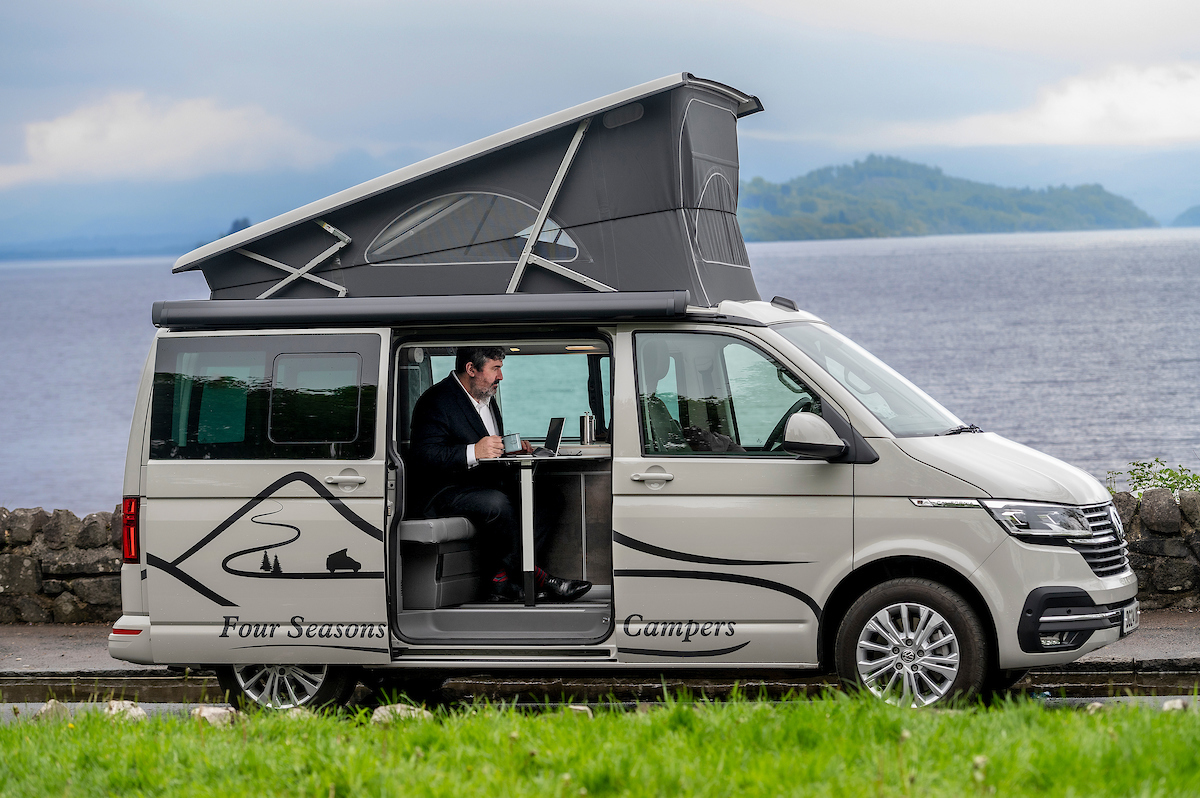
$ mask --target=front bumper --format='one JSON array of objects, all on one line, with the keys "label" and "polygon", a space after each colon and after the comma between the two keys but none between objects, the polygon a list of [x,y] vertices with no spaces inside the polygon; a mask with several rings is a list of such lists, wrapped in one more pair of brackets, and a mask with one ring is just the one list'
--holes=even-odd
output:
[{"label": "front bumper", "polygon": [[[1097,576],[1078,551],[1065,547],[1032,545],[1010,538],[998,547],[972,576],[972,580],[988,602],[996,628],[998,666],[1002,669],[1023,669],[1066,664],[1119,639],[1121,635],[1120,617],[1114,623],[1110,613],[1120,611],[1137,597],[1137,578],[1131,570],[1108,576]],[[1082,634],[1068,637],[1068,645],[1048,647],[1041,644],[1040,633],[1044,626],[1047,635],[1075,631]],[[1067,615],[1068,608],[1074,616],[1104,616],[1097,618],[1075,618],[1070,621],[1054,619],[1055,615]],[[1061,597],[1052,601],[1044,600],[1054,596]]]},{"label": "front bumper", "polygon": [[1128,615],[1136,616],[1138,611],[1136,598],[1112,604],[1095,604],[1084,590],[1073,588],[1040,587],[1031,592],[1025,602],[1018,625],[1018,643],[1025,653],[1040,653],[1050,651],[1072,652],[1081,648],[1097,633],[1117,628],[1119,635],[1124,634]]}]

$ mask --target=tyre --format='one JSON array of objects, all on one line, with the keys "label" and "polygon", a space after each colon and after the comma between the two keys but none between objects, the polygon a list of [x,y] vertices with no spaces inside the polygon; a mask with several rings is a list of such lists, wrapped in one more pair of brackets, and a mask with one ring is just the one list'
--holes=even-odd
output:
[{"label": "tyre", "polygon": [[344,705],[357,685],[357,669],[324,665],[275,665],[254,664],[221,667],[217,669],[218,680],[221,687],[228,695],[230,703],[236,706],[253,704],[272,709],[288,709],[298,707],[314,709],[322,707]]},{"label": "tyre", "polygon": [[1003,693],[1010,690],[1013,686],[1028,674],[1028,669],[1011,669],[1009,670],[998,670],[992,673],[985,682],[984,692],[999,693]]},{"label": "tyre", "polygon": [[442,689],[447,676],[442,673],[384,670],[374,670],[366,669],[362,676],[363,684],[373,692],[376,701],[382,704],[393,703],[406,700],[430,707],[448,705],[448,699]]},{"label": "tyre", "polygon": [[839,627],[835,645],[835,666],[840,679],[847,685],[857,686],[893,704],[915,707],[925,706],[956,697],[971,698],[983,689],[989,662],[989,645],[983,626],[973,608],[956,592],[934,581],[917,578],[903,578],[886,581],[865,592],[850,608]]}]

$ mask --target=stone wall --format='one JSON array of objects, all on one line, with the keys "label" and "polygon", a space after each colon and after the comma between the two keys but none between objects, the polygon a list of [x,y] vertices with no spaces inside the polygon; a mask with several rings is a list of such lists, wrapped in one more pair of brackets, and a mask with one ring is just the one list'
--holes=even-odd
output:
[{"label": "stone wall", "polygon": [[42,508],[9,510],[0,507],[0,623],[24,623],[114,621],[121,615],[120,569],[121,563],[119,505],[116,514],[108,512],[93,513],[81,519],[65,509],[47,513]]},{"label": "stone wall", "polygon": [[1113,499],[1126,532],[1131,564],[1139,580],[1139,599],[1144,609],[1174,608],[1195,609],[1200,606],[1200,491],[1181,491],[1178,501],[1168,489],[1155,488],[1144,491],[1140,499],[1127,492],[1115,493]]}]

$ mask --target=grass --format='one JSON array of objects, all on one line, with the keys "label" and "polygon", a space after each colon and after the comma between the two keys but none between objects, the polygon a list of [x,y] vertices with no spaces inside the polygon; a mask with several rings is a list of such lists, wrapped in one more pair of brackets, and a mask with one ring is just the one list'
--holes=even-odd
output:
[{"label": "grass", "polygon": [[1020,700],[948,711],[904,711],[876,701],[838,695],[772,704],[742,699],[716,704],[677,699],[649,712],[597,709],[594,719],[560,707],[533,714],[491,704],[444,712],[431,721],[407,721],[388,727],[369,725],[367,713],[294,719],[258,713],[229,728],[212,727],[181,717],[157,717],[141,723],[113,722],[98,712],[78,712],[71,722],[16,722],[0,727],[0,795],[343,796],[485,795],[489,796],[726,795],[911,796],[946,795],[1167,796],[1200,794],[1200,713],[1115,705],[1093,714]]}]

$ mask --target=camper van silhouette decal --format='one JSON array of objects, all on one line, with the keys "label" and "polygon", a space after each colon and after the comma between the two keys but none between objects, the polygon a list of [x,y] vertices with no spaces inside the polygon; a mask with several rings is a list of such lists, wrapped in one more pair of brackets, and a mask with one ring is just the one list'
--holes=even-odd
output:
[{"label": "camper van silhouette decal", "polygon": [[326,566],[330,573],[340,569],[347,569],[357,573],[361,567],[362,564],[347,555],[348,549],[344,548],[329,555],[326,560]]},{"label": "camper van silhouette decal", "polygon": [[[362,571],[360,563],[348,555],[348,548],[328,555],[325,570],[293,570],[286,565],[286,551],[282,563],[279,550],[299,540],[303,532],[297,526],[279,521],[265,520],[283,509],[281,504],[275,508],[250,516],[250,522],[262,526],[290,529],[287,539],[240,549],[222,558],[221,567],[225,572],[235,576],[259,579],[383,579],[384,571]],[[305,472],[293,472],[275,481],[224,520],[178,557],[169,562],[147,551],[146,564],[172,576],[182,583],[220,606],[235,607],[239,605],[216,592],[183,570],[183,564],[214,541],[237,522],[271,499],[279,490],[295,482],[304,483],[355,528],[377,541],[383,542],[383,532],[357,515],[313,476]],[[262,553],[261,561],[256,557],[243,567],[231,565],[239,557]]]}]

